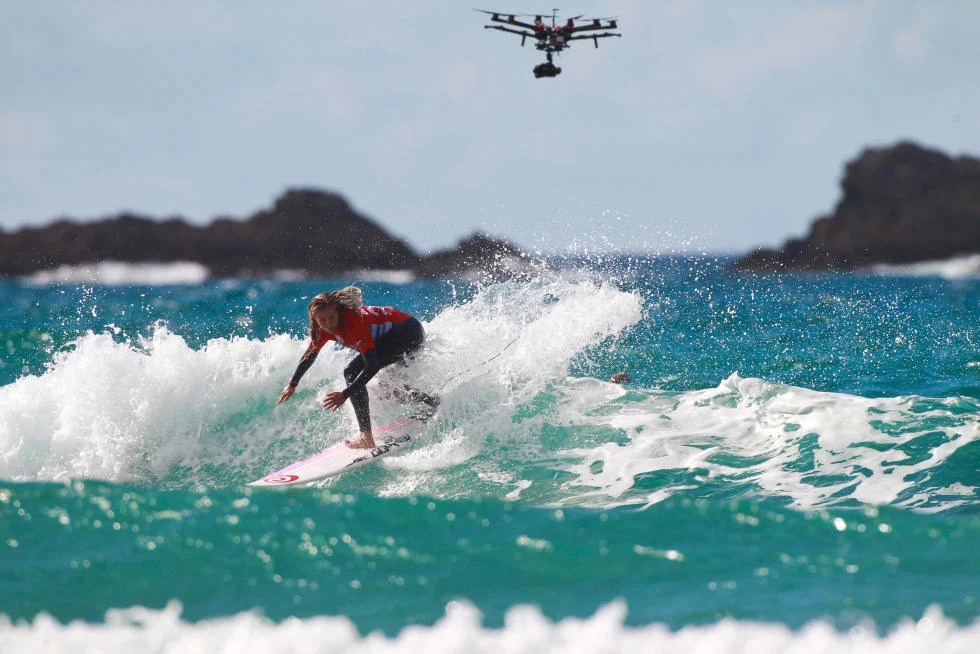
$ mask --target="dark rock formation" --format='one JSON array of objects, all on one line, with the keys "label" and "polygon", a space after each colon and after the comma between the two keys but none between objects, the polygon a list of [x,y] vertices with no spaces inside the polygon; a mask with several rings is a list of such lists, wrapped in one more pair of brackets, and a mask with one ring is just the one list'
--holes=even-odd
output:
[{"label": "dark rock formation", "polygon": [[852,269],[880,263],[896,264],[948,258],[958,255],[980,252],[980,159],[965,157],[954,159],[940,152],[905,142],[889,148],[865,150],[859,157],[847,164],[842,184],[843,195],[832,214],[815,220],[807,237],[787,241],[781,250],[764,249],[755,251],[735,263],[735,270],[749,271],[793,269],[797,270]]},{"label": "dark rock formation", "polygon": [[475,233],[459,243],[455,249],[437,252],[424,258],[416,270],[417,276],[432,278],[447,278],[480,276],[494,278],[507,278],[525,276],[539,268],[542,264],[509,242]]},{"label": "dark rock formation", "polygon": [[315,276],[341,275],[356,270],[411,270],[424,277],[449,277],[488,274],[496,276],[506,273],[506,261],[527,259],[527,255],[508,243],[477,234],[460,243],[459,248],[424,257],[414,252],[408,244],[387,234],[378,224],[356,213],[340,195],[307,189],[286,191],[270,210],[258,212],[246,220],[221,218],[204,227],[194,226],[177,217],[161,221],[129,214],[84,224],[64,219],[47,226],[26,228],[10,233],[0,232],[0,275],[23,275],[60,266],[112,261],[131,263],[193,261],[205,265],[214,276],[265,275],[281,270],[300,270]]}]

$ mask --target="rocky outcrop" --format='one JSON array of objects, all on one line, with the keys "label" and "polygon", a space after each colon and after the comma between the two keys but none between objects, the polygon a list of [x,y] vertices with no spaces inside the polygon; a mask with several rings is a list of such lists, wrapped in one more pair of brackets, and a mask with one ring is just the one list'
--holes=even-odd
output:
[{"label": "rocky outcrop", "polygon": [[510,278],[530,275],[543,264],[507,241],[493,238],[479,233],[475,233],[459,243],[455,249],[437,252],[422,259],[416,270],[417,276],[431,278],[455,278],[476,276],[494,278]]},{"label": "rocky outcrop", "polygon": [[847,164],[842,182],[842,196],[832,214],[815,219],[806,238],[789,240],[780,250],[759,249],[737,261],[734,268],[741,271],[854,269],[876,264],[900,264],[947,258],[980,251],[980,159],[968,157],[952,158],[940,152],[904,142],[888,148],[865,150],[859,157]]},{"label": "rocky outcrop", "polygon": [[203,264],[216,276],[251,275],[262,276],[281,270],[299,270],[314,276],[342,275],[353,270],[410,270],[423,277],[445,277],[506,274],[506,260],[529,258],[512,244],[477,234],[461,242],[457,248],[426,257],[415,252],[407,243],[388,234],[380,225],[356,213],[342,196],[317,190],[299,189],[285,192],[269,210],[262,210],[245,220],[221,218],[205,226],[195,226],[178,217],[160,221],[130,213],[86,224],[64,219],[43,227],[24,228],[10,233],[0,232],[0,275],[19,276],[61,266],[113,261],[130,263],[192,261]]}]

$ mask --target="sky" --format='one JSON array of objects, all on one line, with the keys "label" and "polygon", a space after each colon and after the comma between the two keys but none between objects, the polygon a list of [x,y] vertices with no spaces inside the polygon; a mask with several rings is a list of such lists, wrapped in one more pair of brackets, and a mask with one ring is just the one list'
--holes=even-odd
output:
[{"label": "sky", "polygon": [[[483,28],[487,19],[466,2],[378,0],[372,3],[219,1],[0,0],[0,229],[47,224],[60,216],[89,221],[128,211],[155,218],[179,216],[202,226],[221,216],[248,217],[290,188],[314,188],[340,193],[360,212],[423,253],[447,248],[477,230],[541,253],[603,251],[738,253],[805,234],[811,221],[834,210],[844,164],[865,150],[907,140],[954,155],[980,156],[980,3],[972,0],[769,1],[581,1],[562,7],[558,15],[617,16],[622,37],[574,44],[556,62],[564,71],[555,79],[534,79],[531,69],[545,57],[518,37]],[[551,10],[524,0],[497,0],[488,9],[521,12]]]}]

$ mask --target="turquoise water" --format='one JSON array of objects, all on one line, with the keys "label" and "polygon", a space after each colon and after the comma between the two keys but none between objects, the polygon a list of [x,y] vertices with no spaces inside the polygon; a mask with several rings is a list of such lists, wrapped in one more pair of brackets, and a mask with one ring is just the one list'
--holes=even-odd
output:
[{"label": "turquoise water", "polygon": [[[317,643],[311,651],[634,651],[656,647],[737,652],[748,640],[764,650],[974,651],[980,645],[980,280],[864,275],[754,276],[727,273],[727,260],[617,257],[563,264],[558,271],[518,283],[218,279],[197,286],[0,283],[0,646],[103,651],[240,645],[235,651],[260,651],[284,641]],[[313,488],[247,489],[245,483],[335,443],[356,429],[349,406],[325,413],[318,404],[325,393],[340,387],[345,351],[324,351],[290,403],[274,404],[304,349],[305,304],[314,293],[359,281],[369,304],[392,304],[416,314],[427,326],[426,353],[407,369],[385,371],[370,386],[377,422],[403,415],[385,391],[403,380],[441,394],[439,417],[408,451]],[[629,371],[631,384],[609,384],[613,372]]]}]

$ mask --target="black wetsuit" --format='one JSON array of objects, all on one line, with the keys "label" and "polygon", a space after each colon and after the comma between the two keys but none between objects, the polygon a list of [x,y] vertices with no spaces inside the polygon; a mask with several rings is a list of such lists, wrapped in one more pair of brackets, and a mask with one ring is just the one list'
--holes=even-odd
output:
[{"label": "black wetsuit", "polygon": [[[415,317],[408,316],[402,322],[388,326],[386,331],[372,338],[374,346],[361,353],[345,367],[344,376],[348,386],[341,392],[350,399],[357,419],[360,431],[365,432],[371,431],[369,400],[366,385],[381,369],[395,363],[404,363],[407,357],[419,350],[424,341],[425,335],[423,325]],[[439,403],[440,399],[408,386],[393,392],[399,401],[422,405],[417,415],[423,419],[430,417]],[[290,381],[290,386],[296,386],[301,378],[313,363],[323,345],[329,340],[340,340],[333,337],[321,339],[319,343],[311,343]]]}]

